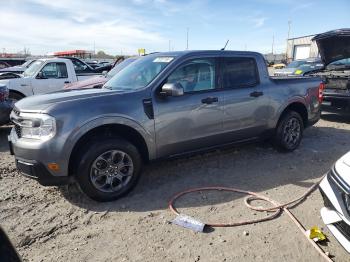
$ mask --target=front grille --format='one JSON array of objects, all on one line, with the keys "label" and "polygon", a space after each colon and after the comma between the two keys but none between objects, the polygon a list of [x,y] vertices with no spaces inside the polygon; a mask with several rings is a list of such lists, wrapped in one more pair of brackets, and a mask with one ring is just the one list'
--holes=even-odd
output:
[{"label": "front grille", "polygon": [[14,129],[16,133],[18,138],[21,138],[21,128],[18,124],[14,124]]},{"label": "front grille", "polygon": [[329,174],[330,174],[330,177],[336,186],[343,192],[347,194],[350,194],[350,187],[344,180],[336,171],[334,167],[333,167]]},{"label": "front grille", "polygon": [[350,226],[343,221],[338,221],[340,222],[337,222],[333,224],[350,242]]}]

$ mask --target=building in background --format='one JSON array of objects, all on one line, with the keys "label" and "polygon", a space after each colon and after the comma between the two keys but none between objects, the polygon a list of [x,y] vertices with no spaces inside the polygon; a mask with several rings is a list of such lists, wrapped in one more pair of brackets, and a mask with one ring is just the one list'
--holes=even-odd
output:
[{"label": "building in background", "polygon": [[49,55],[58,56],[68,56],[80,58],[83,59],[88,58],[92,59],[91,58],[93,54],[93,51],[81,50],[68,50],[70,51],[66,51],[54,52],[53,54],[49,54]]},{"label": "building in background", "polygon": [[287,56],[287,61],[289,62],[293,60],[311,58],[315,58],[319,56],[318,48],[317,47],[316,42],[312,41],[312,38],[316,35],[310,35],[306,36],[299,37],[293,38],[291,38],[287,40],[287,48],[286,52]]}]

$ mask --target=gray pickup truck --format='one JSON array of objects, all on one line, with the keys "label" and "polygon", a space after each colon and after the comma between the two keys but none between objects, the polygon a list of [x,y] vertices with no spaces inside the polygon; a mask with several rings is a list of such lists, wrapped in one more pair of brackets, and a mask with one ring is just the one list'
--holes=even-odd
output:
[{"label": "gray pickup truck", "polygon": [[278,149],[291,152],[299,146],[303,133],[303,129],[319,120],[322,95],[320,79],[314,77],[284,78],[270,78],[262,54],[253,52],[217,51],[184,51],[182,52],[156,53],[139,59],[118,73],[100,89],[74,90],[30,97],[17,102],[11,114],[11,120],[15,124],[9,136],[10,149],[15,156],[17,168],[24,174],[36,179],[43,185],[59,185],[77,181],[83,193],[98,201],[109,201],[119,198],[131,190],[138,180],[143,163],[163,158],[167,158],[211,149],[225,145],[263,139],[271,138]]}]

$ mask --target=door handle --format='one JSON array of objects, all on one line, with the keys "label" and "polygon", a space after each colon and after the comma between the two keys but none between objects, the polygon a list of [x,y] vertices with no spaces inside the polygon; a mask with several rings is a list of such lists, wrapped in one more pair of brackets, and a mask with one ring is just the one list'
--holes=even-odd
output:
[{"label": "door handle", "polygon": [[249,96],[254,97],[258,97],[263,95],[264,93],[260,91],[255,91],[249,94],[251,95]]},{"label": "door handle", "polygon": [[218,97],[208,97],[201,100],[201,102],[205,104],[211,104],[215,102],[218,102]]},{"label": "door handle", "polygon": [[63,83],[67,84],[71,82],[70,81],[66,81]]}]

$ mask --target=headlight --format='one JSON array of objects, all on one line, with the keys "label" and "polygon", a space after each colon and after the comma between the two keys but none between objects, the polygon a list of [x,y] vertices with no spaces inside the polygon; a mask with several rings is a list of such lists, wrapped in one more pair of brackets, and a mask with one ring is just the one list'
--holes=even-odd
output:
[{"label": "headlight", "polygon": [[41,140],[47,140],[51,138],[55,135],[56,131],[56,123],[55,118],[48,115],[39,113],[35,114],[29,113],[21,113],[19,121],[17,123],[21,130],[21,137],[24,138],[34,139]]}]

